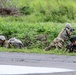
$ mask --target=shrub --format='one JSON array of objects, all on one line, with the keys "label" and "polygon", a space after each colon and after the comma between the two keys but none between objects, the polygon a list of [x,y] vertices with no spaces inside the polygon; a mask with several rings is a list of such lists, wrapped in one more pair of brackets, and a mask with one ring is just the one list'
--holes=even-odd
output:
[{"label": "shrub", "polygon": [[32,8],[28,6],[23,6],[25,7],[20,8],[20,12],[25,15],[29,15],[33,12],[33,8]]}]

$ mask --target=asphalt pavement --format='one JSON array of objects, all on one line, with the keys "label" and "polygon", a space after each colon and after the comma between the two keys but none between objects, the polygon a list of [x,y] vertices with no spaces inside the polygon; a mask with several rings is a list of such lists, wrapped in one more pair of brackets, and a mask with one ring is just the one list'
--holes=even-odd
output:
[{"label": "asphalt pavement", "polygon": [[55,73],[51,73],[43,74],[45,73],[41,74],[26,74],[29,75],[76,75],[76,56],[72,56],[60,55],[46,54],[41,54],[27,53],[22,53],[8,52],[0,52],[0,65],[12,65],[27,66],[42,67],[47,67],[51,68],[49,67],[57,68],[70,69],[75,71],[71,72],[65,72]]}]

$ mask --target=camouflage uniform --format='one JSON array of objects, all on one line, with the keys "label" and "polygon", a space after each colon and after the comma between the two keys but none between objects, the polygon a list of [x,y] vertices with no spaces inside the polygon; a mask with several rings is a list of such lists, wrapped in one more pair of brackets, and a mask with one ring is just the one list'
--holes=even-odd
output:
[{"label": "camouflage uniform", "polygon": [[64,41],[68,40],[70,36],[72,33],[72,31],[75,29],[72,28],[70,23],[66,23],[65,28],[63,28],[57,37],[51,42],[49,46],[45,48],[46,51],[51,49],[52,47],[56,47],[58,49],[62,48],[63,44],[64,46]]},{"label": "camouflage uniform", "polygon": [[17,40],[14,36],[14,38],[10,38],[8,41],[7,40],[5,45],[7,48],[11,48],[11,45],[15,47],[13,48],[23,48],[23,44],[18,38]]},{"label": "camouflage uniform", "polygon": [[5,40],[6,40],[5,36],[1,35],[0,36],[0,46],[3,47],[4,45]]}]

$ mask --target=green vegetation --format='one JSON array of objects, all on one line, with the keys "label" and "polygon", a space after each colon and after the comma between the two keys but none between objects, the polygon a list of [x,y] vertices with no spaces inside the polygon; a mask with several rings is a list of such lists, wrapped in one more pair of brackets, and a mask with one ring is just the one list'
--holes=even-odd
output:
[{"label": "green vegetation", "polygon": [[[53,22],[60,22],[62,23],[67,22],[71,22],[69,21],[73,22],[76,22],[76,0],[7,0],[7,2],[3,2],[4,7],[14,7],[18,8],[23,15],[25,15],[22,20],[26,20],[28,22],[50,22],[48,21]],[[2,0],[0,0],[0,1],[4,1]]]},{"label": "green vegetation", "polygon": [[[52,41],[58,34],[62,27],[64,27],[64,24],[52,23],[49,22],[45,23],[33,23],[19,22],[20,21],[16,22],[18,21],[9,22],[11,21],[7,22],[4,21],[0,22],[0,34],[4,35],[4,37],[5,35],[8,40],[10,37],[16,37],[23,41],[23,43],[27,41],[28,40],[29,42],[30,40],[30,48],[33,48],[31,47],[36,48],[34,47],[38,48],[36,47],[42,48],[46,47],[44,46],[42,45],[40,41],[37,41],[37,43],[34,43],[35,39],[35,37],[41,34],[46,34],[47,36],[47,42],[46,46],[50,43],[50,41]],[[27,38],[24,37],[28,36],[27,37]],[[27,40],[25,40],[26,38]]]},{"label": "green vegetation", "polygon": [[[54,50],[56,49],[49,51],[46,52],[44,51],[43,50],[45,46],[46,45],[44,45],[39,41],[38,40],[35,44],[34,41],[35,43],[35,37],[42,34],[46,34],[47,36],[47,42],[46,46],[57,36],[60,31],[64,26],[66,22],[70,22],[75,29],[76,25],[75,27],[76,17],[76,0],[7,0],[7,2],[3,4],[5,8],[10,6],[18,8],[21,14],[22,15],[16,16],[0,16],[0,34],[5,35],[5,36],[8,40],[11,37],[16,37],[20,39],[24,43],[26,42],[25,38],[26,36],[28,37],[27,40],[29,39],[30,43],[30,45],[29,45],[22,50],[20,49],[12,49],[0,48],[0,51],[17,52],[27,52],[34,53],[32,52],[39,53],[44,53],[51,54],[49,53],[53,54],[55,53],[56,54],[66,54],[66,55],[69,53],[64,53],[63,50]],[[69,55],[73,55],[72,54],[76,55],[76,54],[72,53]],[[76,33],[76,31],[74,31],[74,36]]]},{"label": "green vegetation", "polygon": [[[11,48],[8,49],[4,48],[0,48],[0,51],[4,51],[7,52],[5,51],[12,52],[19,52],[32,53],[35,52],[33,53],[38,53],[53,54],[61,54],[72,55],[72,54],[75,55],[75,53],[69,53],[71,54],[68,53],[64,53],[64,50],[59,50],[53,49],[49,51],[45,52],[47,51],[43,51],[44,48],[48,45],[49,45],[50,42],[56,37],[63,27],[64,27],[65,23],[54,23],[50,22],[42,23],[25,23],[24,21],[22,22],[16,21],[10,22],[12,21],[4,22],[6,21],[1,21],[0,24],[0,34],[1,34],[5,35],[7,39],[11,37],[16,37],[20,39],[20,41],[21,39],[23,43],[27,41],[25,41],[25,36],[29,36],[28,37],[30,41],[30,45],[26,46],[25,49],[21,50],[23,49],[13,49],[15,48],[9,49]],[[34,43],[35,39],[35,35],[36,36],[42,34],[47,34],[47,44],[44,45],[42,44],[41,43],[39,40],[37,43]],[[75,25],[76,24],[72,23],[74,28],[75,28]],[[76,31],[73,33],[76,34]]]},{"label": "green vegetation", "polygon": [[12,49],[2,48],[1,46],[0,51],[1,52],[16,52],[27,53],[31,53],[44,54],[50,54],[63,55],[76,56],[76,53],[75,52],[71,53],[66,52],[65,54],[64,50],[56,50],[56,49],[49,51],[45,51],[41,49],[37,48],[29,49],[24,48],[26,49]]}]

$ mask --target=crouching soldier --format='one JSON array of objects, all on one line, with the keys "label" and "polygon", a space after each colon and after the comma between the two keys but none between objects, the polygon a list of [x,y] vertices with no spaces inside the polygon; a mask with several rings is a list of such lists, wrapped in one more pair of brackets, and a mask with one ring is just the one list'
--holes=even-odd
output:
[{"label": "crouching soldier", "polygon": [[22,42],[18,39],[17,40],[14,36],[14,38],[10,38],[7,42],[6,40],[6,45],[4,45],[8,48],[11,48],[12,45],[14,48],[23,48],[24,47]]},{"label": "crouching soldier", "polygon": [[70,39],[70,44],[69,42],[66,46],[66,51],[64,52],[68,51],[71,52],[76,51],[76,36],[72,36]]},{"label": "crouching soldier", "polygon": [[63,46],[65,41],[69,39],[70,37],[70,36],[74,30],[71,26],[71,24],[70,23],[66,23],[65,27],[64,27],[55,39],[51,42],[49,46],[45,48],[45,51],[49,50],[54,47],[58,48],[56,49],[61,49]]},{"label": "crouching soldier", "polygon": [[3,47],[6,39],[5,36],[1,35],[0,36],[0,46]]}]

